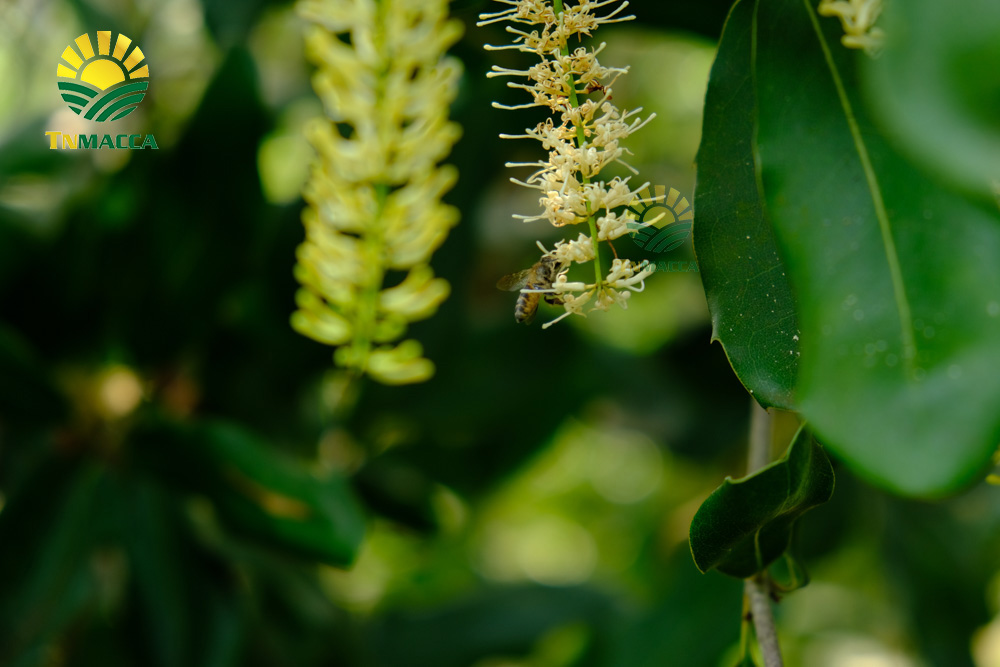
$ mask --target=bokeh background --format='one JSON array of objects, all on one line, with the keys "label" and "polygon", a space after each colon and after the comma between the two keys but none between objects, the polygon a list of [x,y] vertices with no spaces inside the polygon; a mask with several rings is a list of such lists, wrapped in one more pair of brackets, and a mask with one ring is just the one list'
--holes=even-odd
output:
[{"label": "bokeh background", "polygon": [[[495,290],[496,280],[537,260],[536,239],[551,245],[559,231],[513,221],[509,214],[534,211],[535,196],[510,184],[503,162],[537,160],[538,146],[496,138],[539,121],[534,111],[498,112],[490,101],[520,101],[500,80],[484,78],[490,64],[518,65],[521,53],[483,53],[482,43],[503,43],[502,26],[474,27],[476,16],[493,4],[478,0],[451,3],[467,32],[453,50],[466,69],[452,114],[465,130],[449,161],[460,169],[460,183],[448,196],[463,218],[432,262],[454,291],[437,315],[411,329],[439,368],[432,382],[407,388],[348,384],[331,368],[331,350],[292,332],[294,250],[303,238],[300,191],[312,155],[301,127],[321,112],[302,51],[302,25],[290,2],[205,0],[4,0],[0,5],[0,664],[60,666],[642,667],[736,664],[742,583],[694,569],[686,542],[688,524],[699,504],[725,476],[743,474],[749,400],[711,334],[698,273],[658,272],[626,310],[570,319],[546,331],[513,324],[513,295]],[[995,487],[980,486],[942,504],[899,501],[858,482],[839,465],[834,500],[805,517],[796,544],[813,580],[776,609],[787,664],[827,667],[1000,666],[1000,508]],[[703,92],[729,2],[633,0],[634,23],[601,29],[602,63],[633,68],[614,88],[616,104],[658,114],[629,144],[642,181],[677,189],[692,200]],[[122,31],[141,45],[150,64],[150,93],[136,112],[100,132],[155,134],[158,151],[50,151],[44,131],[90,132],[59,100],[54,65],[68,41],[99,28]],[[331,490],[336,513],[362,516],[367,533],[351,567],[316,551],[309,531],[290,536],[264,515],[296,516],[295,494]],[[308,472],[269,492],[267,471],[287,465]],[[261,476],[233,487],[232,458]],[[693,262],[690,241],[661,260]],[[623,239],[618,250],[634,258],[651,258]]]}]

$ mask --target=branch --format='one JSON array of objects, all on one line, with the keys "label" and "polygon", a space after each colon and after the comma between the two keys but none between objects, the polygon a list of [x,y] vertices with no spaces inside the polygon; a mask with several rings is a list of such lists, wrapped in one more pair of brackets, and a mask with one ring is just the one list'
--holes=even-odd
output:
[{"label": "branch", "polygon": [[748,450],[747,474],[751,474],[771,463],[772,415],[759,405],[755,400],[751,399],[751,419]]},{"label": "branch", "polygon": [[[784,667],[778,642],[776,629],[769,598],[770,584],[766,571],[754,577],[745,580],[745,596],[749,599],[751,612],[758,644],[764,659],[765,667]],[[748,474],[752,474],[770,462],[772,419],[770,414],[751,398],[752,410],[748,451]]]}]

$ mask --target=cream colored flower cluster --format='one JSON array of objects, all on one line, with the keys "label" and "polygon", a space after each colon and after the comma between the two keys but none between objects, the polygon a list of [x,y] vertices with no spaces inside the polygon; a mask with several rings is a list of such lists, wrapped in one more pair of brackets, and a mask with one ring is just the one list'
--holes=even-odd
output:
[{"label": "cream colored flower cluster", "polygon": [[869,55],[873,55],[880,50],[884,42],[885,35],[882,29],[874,26],[882,10],[882,0],[821,0],[817,12],[823,16],[835,16],[839,18],[845,33],[841,40],[845,47],[865,50]]},{"label": "cream colored flower cluster", "polygon": [[[570,48],[571,39],[589,36],[601,25],[631,20],[634,16],[618,16],[629,4],[618,0],[582,1],[564,8],[562,0],[496,0],[510,7],[495,13],[480,15],[480,26],[508,20],[507,32],[515,36],[511,45],[485,47],[489,50],[514,50],[535,55],[540,61],[524,71],[494,66],[488,76],[522,77],[528,82],[510,81],[507,86],[525,90],[531,95],[531,102],[508,107],[494,102],[495,107],[507,109],[546,107],[554,116],[519,135],[499,135],[504,138],[538,140],[548,155],[547,160],[529,163],[507,163],[512,167],[531,167],[536,170],[526,180],[510,179],[515,183],[539,191],[540,214],[513,216],[526,222],[545,220],[557,227],[586,224],[590,234],[579,233],[575,240],[561,241],[545,255],[557,257],[562,268],[551,289],[564,306],[565,314],[585,314],[585,309],[607,310],[613,302],[625,307],[631,291],[641,291],[654,268],[615,258],[607,276],[601,270],[598,242],[615,240],[628,232],[629,216],[615,212],[636,201],[636,193],[647,186],[648,182],[632,190],[628,179],[597,180],[603,168],[616,161],[636,173],[622,158],[627,151],[620,143],[654,117],[653,113],[642,121],[638,116],[642,108],[623,113],[612,101],[612,84],[629,69],[603,67],[596,58],[606,46]],[[595,283],[569,282],[566,274],[571,263],[594,263]]]},{"label": "cream colored flower cluster", "polygon": [[[448,121],[449,105],[456,95],[459,65],[443,54],[461,35],[459,23],[447,19],[447,0],[307,0],[299,4],[300,13],[314,24],[306,40],[307,55],[319,66],[313,83],[329,117],[312,124],[307,135],[319,155],[303,194],[309,206],[303,214],[307,240],[298,248],[295,276],[301,284],[292,323],[297,332],[336,347],[335,363],[388,384],[419,382],[432,376],[434,368],[415,339],[396,344],[410,322],[431,316],[450,291],[447,282],[435,277],[428,261],[458,219],[457,210],[442,203],[440,198],[457,180],[454,168],[438,166],[460,134],[459,126]],[[387,285],[388,271],[405,273],[399,284]]]}]

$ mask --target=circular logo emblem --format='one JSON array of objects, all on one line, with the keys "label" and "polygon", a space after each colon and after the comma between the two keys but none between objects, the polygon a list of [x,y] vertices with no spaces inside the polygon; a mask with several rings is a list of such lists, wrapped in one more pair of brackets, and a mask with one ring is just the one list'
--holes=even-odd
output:
[{"label": "circular logo emblem", "polygon": [[126,35],[109,31],[98,31],[93,34],[82,34],[66,47],[57,66],[57,81],[61,97],[74,112],[89,120],[101,122],[118,120],[131,113],[143,99],[147,90],[149,73],[144,54]]},{"label": "circular logo emblem", "polygon": [[681,245],[691,233],[694,214],[688,201],[674,188],[667,189],[659,184],[651,195],[648,188],[639,192],[637,198],[626,208],[634,215],[634,220],[627,223],[631,238],[642,249],[655,253],[667,252]]}]

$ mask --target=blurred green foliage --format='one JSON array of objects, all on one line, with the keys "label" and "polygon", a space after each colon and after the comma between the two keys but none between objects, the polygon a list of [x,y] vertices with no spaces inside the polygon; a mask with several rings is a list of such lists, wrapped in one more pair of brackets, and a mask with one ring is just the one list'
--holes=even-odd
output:
[{"label": "blurred green foliage", "polygon": [[[685,544],[690,518],[723,476],[742,473],[748,400],[711,332],[698,274],[657,274],[618,323],[594,317],[547,331],[514,326],[512,298],[492,287],[499,276],[531,264],[535,234],[506,216],[533,207],[506,185],[511,146],[495,136],[536,122],[532,115],[497,112],[488,103],[514,94],[482,76],[492,62],[480,49],[498,34],[472,27],[486,1],[452,3],[468,30],[454,51],[467,68],[454,112],[465,133],[451,158],[462,177],[449,199],[464,216],[433,263],[455,290],[436,317],[412,327],[439,371],[428,384],[402,388],[346,385],[330,368],[329,350],[292,332],[294,249],[302,239],[301,201],[293,196],[305,157],[297,130],[316,110],[292,5],[285,2],[13,0],[0,7],[0,662],[6,665],[605,667],[736,664],[741,585],[718,574],[698,574]],[[838,492],[800,526],[798,549],[813,583],[777,607],[788,664],[851,665],[865,655],[884,664],[973,665],[971,642],[994,664],[1000,642],[996,580],[1000,511],[988,486],[935,506],[888,498],[838,468]],[[630,3],[640,22],[604,32],[610,64],[630,64],[643,85],[615,92],[625,107],[641,104],[660,115],[639,155],[644,178],[691,193],[705,75],[729,2]],[[106,26],[134,37],[150,60],[150,95],[120,127],[155,134],[160,150],[121,154],[50,151],[43,131],[72,125],[53,82],[54,61],[70,38]],[[675,257],[691,260],[689,243]]]}]

